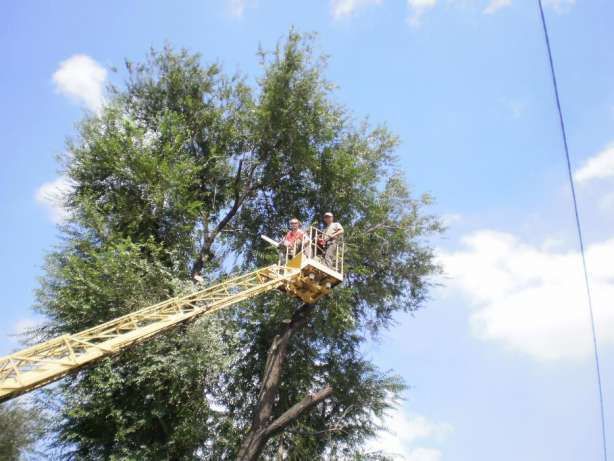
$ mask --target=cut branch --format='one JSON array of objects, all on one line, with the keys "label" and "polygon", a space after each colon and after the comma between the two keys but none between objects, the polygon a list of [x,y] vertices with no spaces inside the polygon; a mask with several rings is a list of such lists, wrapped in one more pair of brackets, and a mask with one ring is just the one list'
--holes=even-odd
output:
[{"label": "cut branch", "polygon": [[266,428],[266,435],[271,436],[285,428],[303,414],[311,409],[319,403],[329,397],[333,394],[333,386],[328,385],[315,393],[308,395],[281,415]]}]

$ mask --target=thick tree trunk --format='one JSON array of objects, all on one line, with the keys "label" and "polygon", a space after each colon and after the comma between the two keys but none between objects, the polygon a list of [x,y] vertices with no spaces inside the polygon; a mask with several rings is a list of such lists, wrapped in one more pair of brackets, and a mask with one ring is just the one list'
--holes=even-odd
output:
[{"label": "thick tree trunk", "polygon": [[307,323],[314,309],[313,305],[303,304],[294,314],[291,320],[280,333],[275,336],[269,349],[264,371],[259,395],[250,430],[245,437],[242,443],[237,456],[237,461],[252,461],[257,460],[270,437],[281,431],[300,416],[333,394],[333,388],[328,385],[317,392],[306,396],[273,421],[272,418],[274,404],[277,398],[280,382],[289,342],[294,333],[299,330]]}]

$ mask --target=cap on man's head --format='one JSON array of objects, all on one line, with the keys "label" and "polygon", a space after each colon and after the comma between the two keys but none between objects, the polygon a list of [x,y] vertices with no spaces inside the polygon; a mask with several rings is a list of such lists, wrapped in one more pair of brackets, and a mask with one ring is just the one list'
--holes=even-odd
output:
[{"label": "cap on man's head", "polygon": [[322,216],[327,217],[333,217],[333,214],[331,212],[327,212]]}]

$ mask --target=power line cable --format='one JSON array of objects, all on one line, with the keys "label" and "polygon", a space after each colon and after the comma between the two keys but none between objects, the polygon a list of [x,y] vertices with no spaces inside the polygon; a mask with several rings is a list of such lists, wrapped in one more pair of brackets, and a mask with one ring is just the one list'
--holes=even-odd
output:
[{"label": "power line cable", "polygon": [[564,148],[569,181],[572,198],[579,244],[581,255],[591,328],[592,335],[594,356],[600,411],[603,455],[603,460],[608,461],[607,452],[606,425],[605,421],[604,402],[600,365],[599,351],[594,316],[591,291],[586,260],[583,236],[577,201],[569,151],[566,130],[559,95],[548,30],[543,9],[542,0],[538,0],[539,9],[548,56],[554,92],[559,119],[561,132]]}]

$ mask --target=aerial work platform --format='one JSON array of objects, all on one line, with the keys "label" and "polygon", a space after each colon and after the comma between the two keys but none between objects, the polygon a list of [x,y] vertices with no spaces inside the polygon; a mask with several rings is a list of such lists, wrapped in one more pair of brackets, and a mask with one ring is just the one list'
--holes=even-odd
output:
[{"label": "aerial work platform", "polygon": [[333,264],[328,267],[321,258],[322,250],[317,248],[321,232],[313,227],[309,234],[314,237],[313,241],[306,239],[294,248],[287,248],[285,255],[280,255],[280,262],[243,275],[236,276],[194,293],[173,298],[139,310],[78,333],[64,335],[4,357],[0,357],[0,403],[45,385],[92,364],[103,358],[115,355],[132,346],[143,342],[178,325],[252,298],[269,291],[277,289],[306,303],[313,303],[330,292],[332,288],[343,281],[343,245],[338,245]]},{"label": "aerial work platform", "polygon": [[[307,303],[314,303],[323,296],[329,294],[332,288],[343,281],[344,246],[342,241],[336,245],[329,265],[325,264],[324,254],[326,249],[320,245],[326,240],[323,232],[311,226],[308,233],[303,240],[295,242],[292,247],[286,247],[280,254],[279,266],[288,268],[288,270],[296,270],[300,272],[284,285],[279,288]],[[269,242],[274,243],[271,239],[265,238]]]}]

